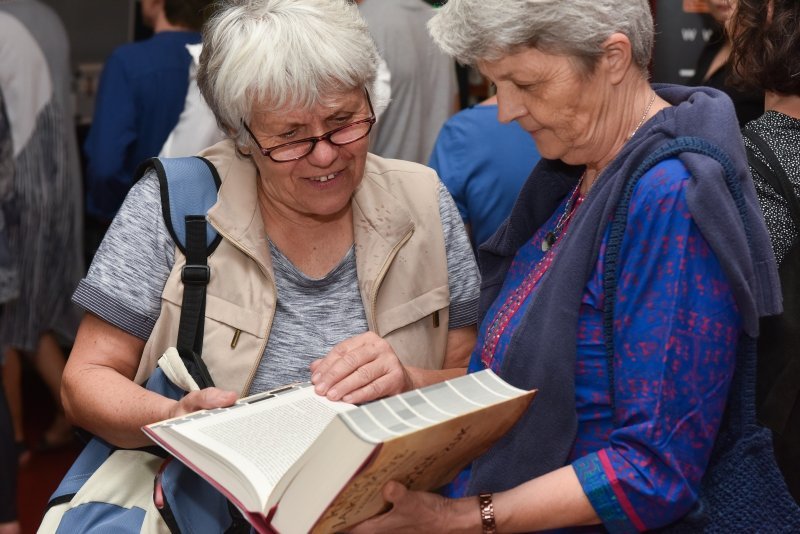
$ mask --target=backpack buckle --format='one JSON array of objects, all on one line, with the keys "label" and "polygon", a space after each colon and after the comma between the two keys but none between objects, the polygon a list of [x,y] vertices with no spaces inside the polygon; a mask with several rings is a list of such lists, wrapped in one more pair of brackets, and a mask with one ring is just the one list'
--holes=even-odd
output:
[{"label": "backpack buckle", "polygon": [[210,267],[207,265],[186,265],[182,268],[181,275],[181,279],[184,284],[195,285],[207,285],[210,279]]}]

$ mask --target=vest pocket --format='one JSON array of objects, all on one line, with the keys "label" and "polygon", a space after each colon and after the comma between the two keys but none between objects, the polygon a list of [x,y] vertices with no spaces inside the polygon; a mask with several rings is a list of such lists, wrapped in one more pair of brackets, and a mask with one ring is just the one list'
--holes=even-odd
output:
[{"label": "vest pocket", "polygon": [[434,322],[438,323],[438,312],[448,307],[450,302],[448,286],[443,285],[399,305],[378,313],[376,318],[378,334],[383,337],[394,331],[421,320],[431,321],[431,327],[446,328],[445,324],[440,326]]},{"label": "vest pocket", "polygon": [[257,313],[231,303],[213,295],[207,295],[206,308],[206,318],[231,326],[235,330],[248,333],[255,336],[263,339],[263,334],[262,330],[266,328],[266,320]]},{"label": "vest pocket", "polygon": [[[204,328],[202,356],[217,387],[238,392],[244,396],[248,380],[260,360],[265,342],[265,334],[269,318],[220,298],[213,295],[207,295]],[[175,333],[161,340],[161,345],[166,344],[161,352],[157,352],[158,356],[169,346],[174,346],[177,337],[178,321],[181,311],[179,302],[169,296],[162,295],[162,314],[168,322],[170,331]]]}]

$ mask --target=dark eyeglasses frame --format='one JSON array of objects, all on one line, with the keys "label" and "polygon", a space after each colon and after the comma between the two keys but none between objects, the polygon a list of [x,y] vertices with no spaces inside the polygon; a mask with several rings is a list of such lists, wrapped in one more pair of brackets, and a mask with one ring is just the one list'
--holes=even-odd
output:
[{"label": "dark eyeglasses frame", "polygon": [[[365,93],[370,113],[370,117],[350,123],[329,131],[319,136],[315,136],[302,139],[281,144],[267,148],[262,147],[249,127],[243,119],[242,124],[262,154],[277,163],[281,163],[300,160],[313,152],[317,143],[324,140],[335,146],[344,146],[364,138],[370,133],[372,126],[376,123],[376,118],[368,91],[365,88]],[[371,125],[362,136],[344,143],[338,143],[333,141],[331,137],[340,131],[362,123],[368,123]],[[288,159],[275,159],[272,155],[273,151],[292,145],[297,145],[311,142],[309,150],[304,154],[300,156]]]}]

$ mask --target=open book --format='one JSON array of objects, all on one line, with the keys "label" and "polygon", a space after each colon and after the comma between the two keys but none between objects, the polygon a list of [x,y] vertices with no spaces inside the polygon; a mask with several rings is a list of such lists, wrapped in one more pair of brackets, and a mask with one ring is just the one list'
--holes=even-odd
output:
[{"label": "open book", "polygon": [[359,406],[331,401],[314,393],[311,383],[297,384],[242,399],[231,407],[202,411],[143,427],[148,436],[212,484],[232,501],[259,532],[302,533],[311,531],[323,533],[341,531],[386,509],[380,492],[384,484],[394,479],[415,490],[432,490],[450,481],[462,468],[504,434],[526,410],[536,392],[512,388],[489,369]]}]

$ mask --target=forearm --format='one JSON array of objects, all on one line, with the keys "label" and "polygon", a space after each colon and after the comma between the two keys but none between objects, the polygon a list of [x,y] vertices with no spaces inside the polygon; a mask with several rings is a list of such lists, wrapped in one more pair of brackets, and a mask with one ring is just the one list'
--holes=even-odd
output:
[{"label": "forearm", "polygon": [[446,352],[441,369],[430,369],[406,366],[405,368],[410,380],[412,388],[419,388],[463,375],[466,373],[470,355],[474,347],[477,337],[477,329],[475,325],[453,329],[448,332]]},{"label": "forearm", "polygon": [[[498,532],[527,532],[575,526],[592,525],[601,522],[583,491],[576,475],[571,466],[566,466],[557,470],[527,482],[510,490],[493,494],[492,498],[496,524]],[[480,533],[482,531],[480,510],[477,498],[473,496],[450,501],[443,524],[448,532]]]},{"label": "forearm", "polygon": [[171,411],[177,402],[147,390],[116,371],[107,367],[87,364],[77,369],[71,369],[65,373],[62,388],[62,398],[67,415],[73,423],[117,446],[125,448],[132,448],[153,445],[141,430],[142,426],[170,417]]},{"label": "forearm", "polygon": [[464,375],[468,367],[457,367],[441,369],[428,369],[413,367],[406,367],[406,370],[411,380],[412,385],[412,389],[420,388],[446,380]]},{"label": "forearm", "polygon": [[600,520],[585,494],[572,466],[566,466],[525,483],[508,491],[496,494],[493,498],[498,532],[523,532],[586,525],[599,524]]},{"label": "forearm", "polygon": [[73,423],[97,435],[115,445],[128,448],[149,445],[149,441],[140,430],[141,426],[167,418],[175,402],[144,389],[133,381],[142,356],[144,341],[108,323],[99,317],[90,313],[85,315],[77,334],[74,345],[63,374],[61,395],[67,415]]}]

